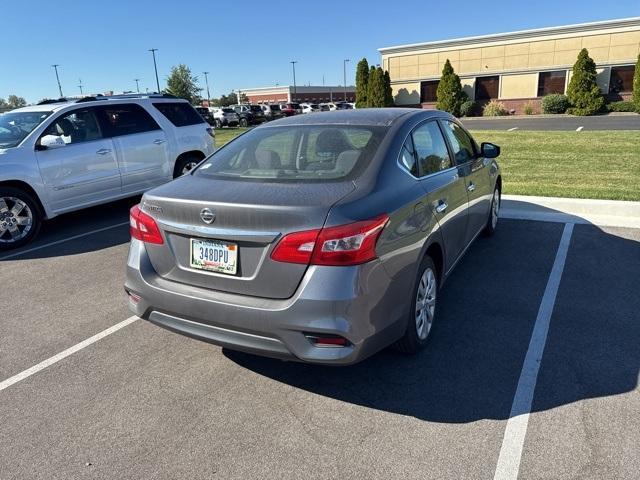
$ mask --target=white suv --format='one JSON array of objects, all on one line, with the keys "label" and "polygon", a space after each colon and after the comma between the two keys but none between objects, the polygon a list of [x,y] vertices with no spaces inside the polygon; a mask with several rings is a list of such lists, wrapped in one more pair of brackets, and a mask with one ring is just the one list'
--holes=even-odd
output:
[{"label": "white suv", "polygon": [[17,109],[0,115],[0,250],[18,247],[27,243],[35,237],[43,221],[63,213],[135,195],[186,173],[215,150],[214,131],[188,102],[168,95],[151,94],[104,97],[88,97],[75,101],[46,101],[36,105]]}]

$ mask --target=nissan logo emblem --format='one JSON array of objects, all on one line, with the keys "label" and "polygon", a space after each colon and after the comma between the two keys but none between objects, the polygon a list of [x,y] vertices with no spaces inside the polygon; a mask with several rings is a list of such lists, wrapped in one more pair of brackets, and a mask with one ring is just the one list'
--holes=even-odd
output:
[{"label": "nissan logo emblem", "polygon": [[205,208],[201,210],[200,214],[201,220],[207,224],[210,224],[214,222],[216,216],[214,211],[208,208]]}]

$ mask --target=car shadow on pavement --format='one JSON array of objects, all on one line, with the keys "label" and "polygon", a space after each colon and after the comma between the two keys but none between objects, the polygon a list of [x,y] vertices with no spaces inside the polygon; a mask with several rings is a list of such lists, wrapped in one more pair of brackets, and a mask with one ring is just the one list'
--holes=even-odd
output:
[{"label": "car shadow on pavement", "polygon": [[[367,407],[435,422],[464,423],[487,419],[508,419],[514,394],[535,321],[564,225],[560,223],[501,220],[501,227],[492,239],[479,239],[469,250],[441,291],[438,316],[427,348],[415,356],[405,356],[390,348],[356,365],[348,367],[327,367],[268,359],[223,349],[230,360],[258,374],[316,394]],[[608,233],[592,225],[576,225],[555,306],[534,400],[534,411],[546,410],[588,398],[609,396],[631,391],[637,386],[640,361],[640,323],[637,313],[640,309],[640,297],[637,293],[640,278],[640,235],[633,239]]]},{"label": "car shadow on pavement", "polygon": [[129,209],[140,201],[141,197],[137,196],[71,213],[64,214],[44,223],[40,232],[35,241],[18,249],[0,252],[0,263],[3,259],[12,260],[24,260],[55,257],[92,252],[130,242],[128,222],[129,218]]}]

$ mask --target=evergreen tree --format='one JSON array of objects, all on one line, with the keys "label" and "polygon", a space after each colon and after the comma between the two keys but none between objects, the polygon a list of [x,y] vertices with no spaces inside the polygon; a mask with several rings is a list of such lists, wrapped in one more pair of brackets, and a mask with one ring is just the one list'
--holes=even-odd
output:
[{"label": "evergreen tree", "polygon": [[461,104],[468,98],[463,91],[459,76],[454,71],[454,70],[448,58],[443,68],[442,75],[439,82],[436,93],[437,103],[436,108],[450,113],[455,116],[459,116]]},{"label": "evergreen tree", "polygon": [[375,75],[376,67],[372,65],[369,70],[367,84],[366,105],[366,107],[372,107],[375,105],[372,105],[371,100],[372,99],[371,95],[373,86],[372,85],[372,80]]},{"label": "evergreen tree", "polygon": [[197,84],[197,76],[192,75],[191,71],[185,64],[180,64],[180,65],[172,67],[171,72],[167,79],[167,85],[166,92],[179,98],[187,99],[191,103],[198,102],[200,89]]},{"label": "evergreen tree", "polygon": [[567,91],[568,99],[572,106],[571,113],[575,115],[592,115],[601,110],[604,105],[604,99],[596,80],[596,67],[595,63],[588,53],[587,49],[583,48],[580,52],[576,62],[573,67],[573,73]]},{"label": "evergreen tree", "polygon": [[391,86],[391,82],[389,72],[385,70],[383,75],[384,79],[385,89],[385,107],[391,107],[395,106],[393,95],[393,91]]},{"label": "evergreen tree", "polygon": [[368,106],[378,108],[385,106],[385,84],[383,70],[379,67],[377,68],[373,67],[370,71],[368,84],[367,99]]},{"label": "evergreen tree", "polygon": [[637,62],[635,66],[635,70],[633,80],[633,91],[632,100],[634,104],[636,112],[640,113],[640,53],[638,56]]},{"label": "evergreen tree", "polygon": [[366,58],[362,58],[357,64],[356,77],[356,108],[366,108],[367,106],[368,81],[369,77],[369,67],[368,62]]}]

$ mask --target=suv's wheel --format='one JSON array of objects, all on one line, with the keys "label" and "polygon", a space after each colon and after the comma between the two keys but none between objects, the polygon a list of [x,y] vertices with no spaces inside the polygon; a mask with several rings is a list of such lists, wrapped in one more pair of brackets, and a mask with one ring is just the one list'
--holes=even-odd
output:
[{"label": "suv's wheel", "polygon": [[41,226],[42,218],[38,205],[34,199],[27,193],[17,188],[9,187],[0,187],[0,250],[6,250],[22,246],[30,242],[37,234]]},{"label": "suv's wheel", "polygon": [[246,128],[248,125],[248,120],[245,118],[241,118],[239,122],[239,125],[244,128]]},{"label": "suv's wheel", "polygon": [[427,343],[433,324],[436,313],[436,301],[438,290],[438,281],[437,270],[433,261],[429,256],[425,256],[420,266],[416,280],[411,303],[410,317],[407,322],[407,327],[404,336],[397,342],[396,347],[401,351],[405,353],[415,353],[419,350]]},{"label": "suv's wheel", "polygon": [[177,159],[174,170],[174,179],[183,175],[189,172],[198,165],[202,161],[199,157],[193,154],[189,154]]},{"label": "suv's wheel", "polygon": [[499,212],[501,200],[500,191],[497,185],[494,190],[494,193],[492,198],[490,210],[486,225],[482,233],[486,236],[491,236],[496,232],[499,215]]},{"label": "suv's wheel", "polygon": [[218,129],[222,129],[223,126],[221,120],[217,119],[216,119],[214,123],[215,123],[215,128]]}]

